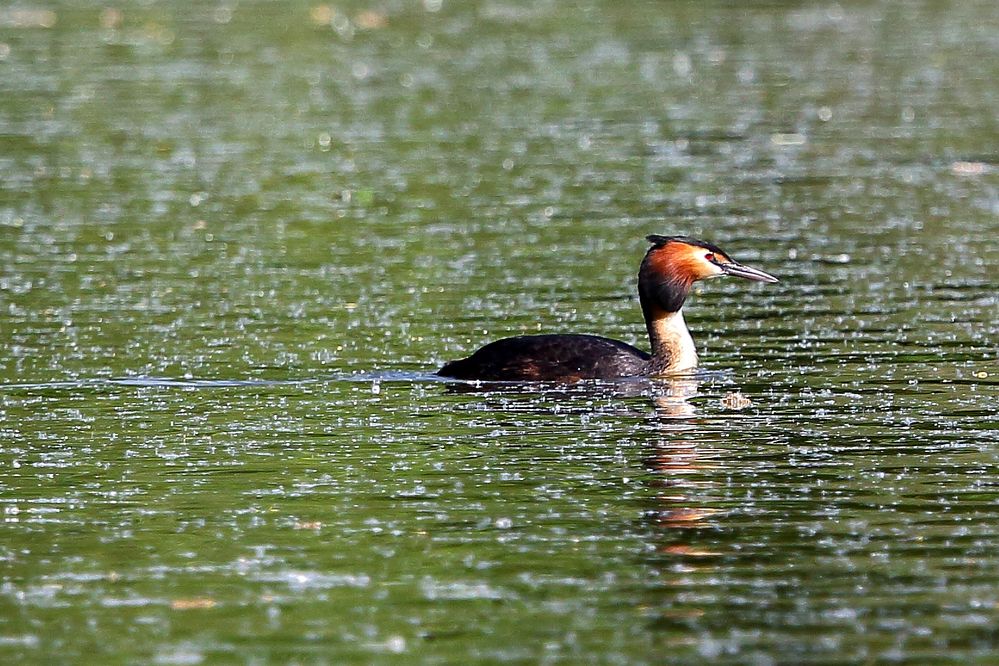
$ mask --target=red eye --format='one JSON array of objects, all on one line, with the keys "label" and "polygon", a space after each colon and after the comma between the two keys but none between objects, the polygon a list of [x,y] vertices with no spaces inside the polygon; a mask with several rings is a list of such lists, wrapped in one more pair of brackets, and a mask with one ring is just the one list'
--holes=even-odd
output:
[{"label": "red eye", "polygon": [[715,263],[715,255],[711,253],[707,253],[704,258],[708,261],[714,263]]}]

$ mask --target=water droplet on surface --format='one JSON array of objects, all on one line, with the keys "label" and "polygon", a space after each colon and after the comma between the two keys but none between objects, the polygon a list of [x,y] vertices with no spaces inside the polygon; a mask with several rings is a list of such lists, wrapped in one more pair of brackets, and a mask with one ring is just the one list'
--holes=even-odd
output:
[{"label": "water droplet on surface", "polygon": [[387,650],[393,653],[398,654],[404,652],[406,648],[406,640],[401,636],[396,635],[391,637],[387,640],[385,645]]},{"label": "water droplet on surface", "polygon": [[672,64],[674,71],[678,76],[685,77],[690,76],[692,69],[692,63],[689,55],[683,52],[677,52],[672,59]]}]

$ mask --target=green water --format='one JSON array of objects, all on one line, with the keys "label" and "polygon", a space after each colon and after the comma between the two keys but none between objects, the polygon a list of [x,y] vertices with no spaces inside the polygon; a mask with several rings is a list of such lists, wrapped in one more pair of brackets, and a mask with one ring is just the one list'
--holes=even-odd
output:
[{"label": "green water", "polygon": [[[736,3],[710,2],[396,2],[366,4],[139,2],[112,7],[73,1],[0,7],[0,657],[4,663],[672,663],[993,662],[999,658],[999,243],[999,11],[992,2]],[[460,391],[430,377],[437,366],[497,337],[526,332],[586,331],[646,345],[633,282],[648,232],[702,237],[783,280],[774,286],[719,279],[699,287],[686,308],[705,371],[684,381],[505,391]]]}]

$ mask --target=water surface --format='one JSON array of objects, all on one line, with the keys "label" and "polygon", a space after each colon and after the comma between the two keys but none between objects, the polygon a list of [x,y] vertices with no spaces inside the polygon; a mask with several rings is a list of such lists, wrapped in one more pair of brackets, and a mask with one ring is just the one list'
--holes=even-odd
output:
[{"label": "water surface", "polygon": [[[999,544],[997,304],[999,249],[999,43],[993,3],[528,2],[137,3],[101,8],[73,2],[0,9],[0,654],[5,662],[102,659],[128,663],[297,662],[745,663],[987,661],[998,658]],[[648,232],[700,236],[782,279],[776,286],[718,279],[697,289],[686,309],[705,371],[684,380],[491,390],[437,382],[434,369],[496,337],[530,332],[585,331],[646,345],[633,283]]]}]

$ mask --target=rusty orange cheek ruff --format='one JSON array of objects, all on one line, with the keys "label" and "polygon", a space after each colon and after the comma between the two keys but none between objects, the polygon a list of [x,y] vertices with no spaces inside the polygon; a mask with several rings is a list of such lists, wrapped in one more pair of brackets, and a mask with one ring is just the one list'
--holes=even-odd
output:
[{"label": "rusty orange cheek ruff", "polygon": [[704,255],[712,255],[718,261],[722,263],[731,263],[730,259],[726,256],[705,248],[674,241],[653,250],[649,258],[649,265],[656,273],[673,282],[689,286],[695,281],[721,275],[723,271],[706,259]]}]

